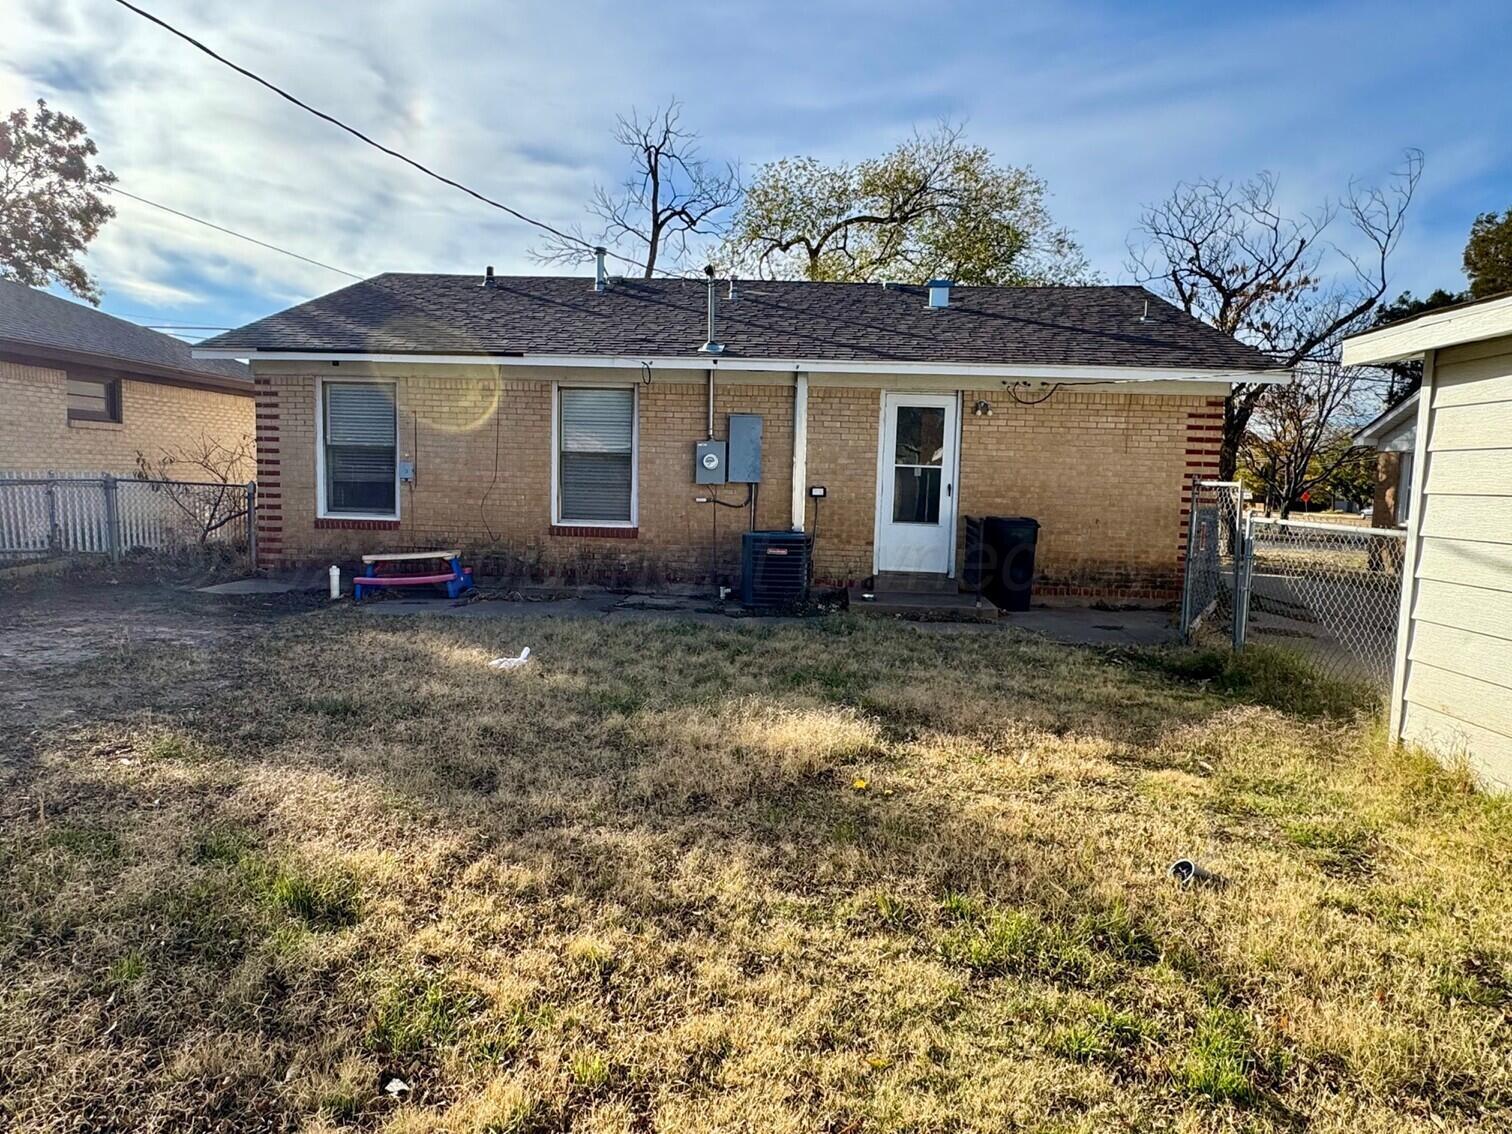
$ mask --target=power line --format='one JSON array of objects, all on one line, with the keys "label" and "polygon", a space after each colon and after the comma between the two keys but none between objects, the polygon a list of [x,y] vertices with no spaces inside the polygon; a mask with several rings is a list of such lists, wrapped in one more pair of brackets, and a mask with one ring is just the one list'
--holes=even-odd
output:
[{"label": "power line", "polygon": [[[122,6],[169,32],[208,56],[267,89],[290,103],[353,136],[368,145],[434,179],[562,240],[590,249],[594,247],[581,237],[569,234],[547,223],[531,217],[454,179],[440,173],[401,152],[381,143],[341,120],[316,108],[254,72],[226,58],[199,40],[162,19],[126,0],[115,0]],[[607,255],[636,267],[644,267],[643,263],[611,251]]]},{"label": "power line", "polygon": [[365,277],[302,255],[170,207],[128,192],[116,186],[107,186],[108,191],[237,238],[310,264],[360,281]]}]

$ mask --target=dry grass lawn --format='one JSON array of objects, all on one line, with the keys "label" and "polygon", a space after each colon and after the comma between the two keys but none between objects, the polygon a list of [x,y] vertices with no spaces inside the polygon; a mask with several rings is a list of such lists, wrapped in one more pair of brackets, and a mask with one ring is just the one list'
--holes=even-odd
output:
[{"label": "dry grass lawn", "polygon": [[[376,619],[338,609],[283,621],[219,652],[151,641],[49,671],[55,697],[89,690],[88,709],[41,726],[7,721],[0,814],[0,1125],[19,1131],[120,1130],[866,1132],[1182,1130],[1434,1131],[1512,1129],[1512,810],[1422,757],[1387,752],[1342,694],[1260,652],[1239,672],[1206,657],[1071,650],[1005,632],[950,635],[844,617],[791,627]],[[1188,854],[1227,877],[1227,886],[1180,889],[1165,869]],[[483,664],[528,643],[536,660],[512,675]]]}]

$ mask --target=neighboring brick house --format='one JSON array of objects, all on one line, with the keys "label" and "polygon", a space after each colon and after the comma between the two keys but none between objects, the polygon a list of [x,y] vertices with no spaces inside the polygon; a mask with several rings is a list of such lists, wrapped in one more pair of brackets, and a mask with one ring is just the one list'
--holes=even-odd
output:
[{"label": "neighboring brick house", "polygon": [[[1163,600],[1179,591],[1190,478],[1215,473],[1224,399],[1233,381],[1285,380],[1264,357],[1136,287],[974,288],[752,281],[630,280],[486,277],[382,275],[200,344],[199,357],[250,359],[258,394],[259,552],[265,567],[349,561],[364,551],[462,544],[482,561],[540,579],[727,581],[738,572],[738,534],[746,527],[813,531],[817,578],[841,583],[895,570],[957,576],[966,515],[1028,515],[1040,520],[1037,594]],[[762,416],[762,479],[756,487],[696,483],[695,442],[723,436],[731,413]],[[710,293],[718,302],[711,332],[706,319]]]},{"label": "neighboring brick house", "polygon": [[1373,448],[1377,451],[1371,524],[1375,527],[1389,529],[1405,526],[1408,520],[1418,409],[1418,393],[1413,393],[1378,416],[1355,435],[1354,440],[1357,446]]},{"label": "neighboring brick house", "polygon": [[[188,344],[87,307],[13,282],[0,280],[0,472],[133,475],[139,452],[155,467],[163,457],[198,451],[208,443],[230,450],[249,449],[253,431],[253,388],[249,368],[234,361],[195,359]],[[250,459],[233,470],[237,478],[252,479]]]}]

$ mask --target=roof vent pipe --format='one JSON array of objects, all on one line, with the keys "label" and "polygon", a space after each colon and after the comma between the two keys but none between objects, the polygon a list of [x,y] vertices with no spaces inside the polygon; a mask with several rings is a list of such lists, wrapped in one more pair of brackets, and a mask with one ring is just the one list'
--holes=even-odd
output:
[{"label": "roof vent pipe", "polygon": [[607,250],[605,246],[595,246],[593,250],[596,264],[594,291],[601,292],[606,291],[608,284],[605,261]]},{"label": "roof vent pipe", "polygon": [[727,297],[727,301],[734,301],[737,297],[736,279],[733,275],[729,278]]},{"label": "roof vent pipe", "polygon": [[936,279],[928,281],[928,308],[946,308],[949,304],[949,297],[952,281],[944,279]]},{"label": "roof vent pipe", "polygon": [[709,264],[705,269],[707,280],[707,334],[706,341],[699,349],[699,353],[714,355],[723,353],[724,347],[715,339],[716,323],[716,292],[714,276],[715,268]]},{"label": "roof vent pipe", "polygon": [[493,266],[490,265],[486,267],[484,280],[482,286],[486,288],[495,288],[496,285]]}]

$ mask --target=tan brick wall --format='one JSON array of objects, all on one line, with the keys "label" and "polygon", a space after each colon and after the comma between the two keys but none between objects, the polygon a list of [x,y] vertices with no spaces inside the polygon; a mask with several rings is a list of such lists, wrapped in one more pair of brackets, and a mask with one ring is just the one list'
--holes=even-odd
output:
[{"label": "tan brick wall", "polygon": [[[1178,590],[1185,543],[1186,499],[1192,474],[1213,475],[1222,401],[1196,396],[1077,393],[1063,388],[1040,404],[1024,405],[1001,390],[965,393],[961,463],[962,515],[1027,515],[1040,521],[1036,560],[1036,593],[1041,596],[1116,597],[1135,599],[1169,598]],[[990,404],[991,414],[974,414],[978,400]]]},{"label": "tan brick wall", "polygon": [[[634,539],[553,533],[551,525],[551,376],[478,370],[456,377],[424,373],[396,377],[401,458],[416,463],[416,483],[402,487],[399,524],[316,520],[314,375],[259,374],[260,548],[265,564],[349,562],[364,552],[461,544],[484,571],[499,570],[524,578],[622,582],[707,581],[717,526],[716,568],[722,581],[736,581],[740,532],[751,523],[748,511],[694,503],[710,489],[693,483],[693,446],[706,432],[706,389],[701,381],[656,381],[639,389],[639,528]],[[1041,406],[1021,406],[999,390],[965,394],[960,487],[962,514],[1026,514],[1040,519],[1039,587],[1043,595],[1168,598],[1179,584],[1187,486],[1191,474],[1212,475],[1222,400],[1199,396],[1059,392]],[[872,573],[880,391],[814,384],[810,389],[807,482],[829,490],[816,515],[810,500],[807,522],[817,528],[816,577],[831,582],[859,581]],[[728,383],[717,386],[716,434],[723,437],[729,412],[756,412],[764,416],[763,483],[759,487],[757,527],[790,527],[792,386]],[[716,489],[727,502],[744,500],[744,488],[732,485]],[[970,406],[985,398],[994,413],[973,417]]]},{"label": "tan brick wall", "polygon": [[[250,397],[127,378],[122,381],[122,422],[68,422],[65,370],[0,360],[0,470],[134,474],[138,450],[155,464],[160,456],[193,447],[206,437],[232,448],[253,434],[253,402]],[[251,478],[250,466],[239,475]]]},{"label": "tan brick wall", "polygon": [[[639,387],[638,528],[633,539],[554,533],[551,523],[551,380],[537,377],[496,377],[480,370],[460,378],[414,375],[378,380],[396,382],[401,459],[415,462],[415,482],[401,487],[400,523],[317,520],[315,375],[258,375],[259,504],[260,555],[265,565],[349,561],[366,552],[461,544],[483,569],[531,579],[596,580],[643,584],[708,580],[712,558],[721,578],[730,583],[738,573],[739,533],[750,525],[750,510],[694,503],[711,489],[693,483],[693,444],[707,432],[706,385],[660,380]],[[764,416],[763,479],[756,496],[757,527],[789,527],[793,396],[791,386],[718,385],[715,435],[724,437],[729,412],[753,412]],[[714,486],[719,498],[735,504],[746,499],[743,485]]]}]

